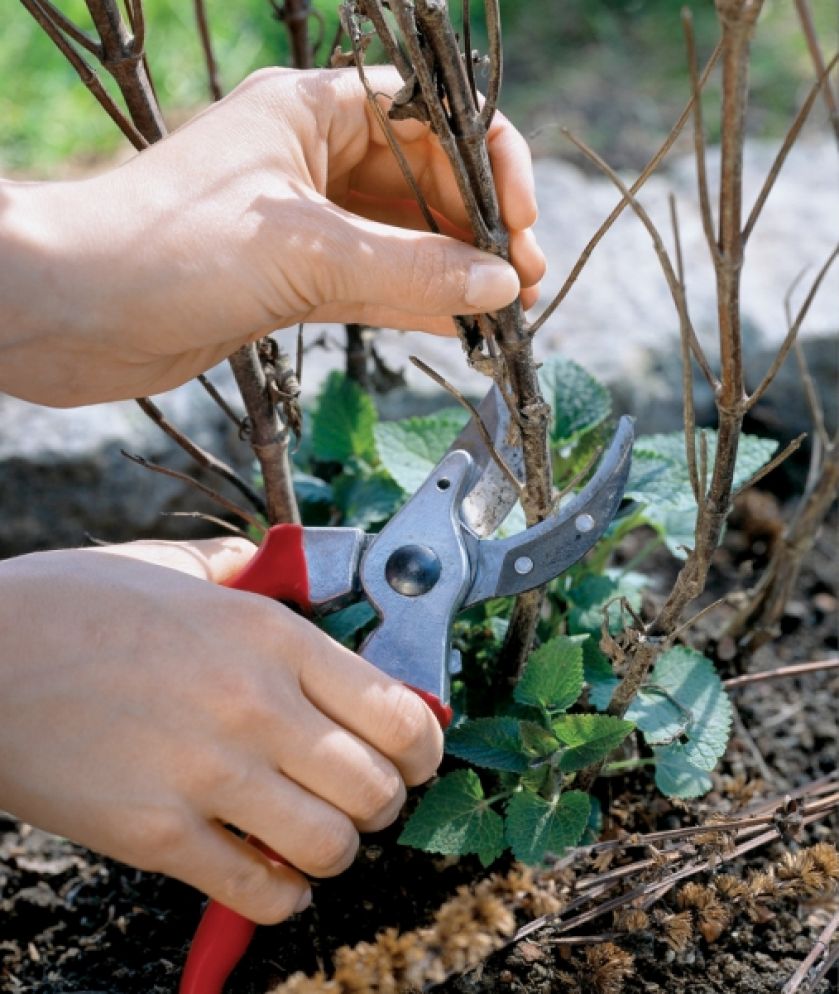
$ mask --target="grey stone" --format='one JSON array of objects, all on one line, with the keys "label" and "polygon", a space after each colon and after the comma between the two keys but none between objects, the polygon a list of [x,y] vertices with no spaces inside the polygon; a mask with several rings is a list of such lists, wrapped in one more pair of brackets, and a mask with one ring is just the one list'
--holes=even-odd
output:
[{"label": "grey stone", "polygon": [[[191,461],[151,424],[132,402],[71,410],[50,410],[0,395],[0,555],[81,543],[87,533],[109,540],[201,530],[200,524],[160,516],[168,510],[215,510],[209,502],[181,484],[131,464],[120,455],[121,447],[181,470],[191,468]],[[641,431],[674,430],[681,422],[678,320],[650,240],[631,210],[627,210],[594,251],[576,286],[534,339],[538,357],[561,353],[577,360],[613,387],[618,410],[636,415]],[[824,137],[799,144],[793,150],[748,246],[743,277],[743,309],[746,376],[750,387],[756,386],[785,335],[784,296],[798,275],[808,268],[793,298],[795,308],[839,236],[839,177],[835,145]],[[535,164],[540,211],[537,233],[549,260],[544,296],[530,316],[539,315],[618,196],[611,183],[561,161],[541,160]],[[668,246],[672,245],[667,198],[672,189],[678,202],[690,308],[698,335],[713,362],[717,351],[714,282],[695,201],[692,160],[677,158],[667,172],[652,178],[640,195]],[[384,330],[376,338],[382,355],[392,367],[405,369],[408,389],[394,391],[380,401],[384,416],[394,417],[448,403],[437,386],[407,361],[414,351],[468,395],[482,396],[487,380],[466,367],[458,340]],[[830,422],[836,422],[839,309],[839,263],[829,273],[803,327],[801,337]],[[193,383],[158,400],[172,421],[203,445],[250,473],[250,454],[233,427]],[[763,425],[784,438],[809,429],[810,420],[794,359],[789,359],[757,412]],[[311,348],[304,357],[303,395],[311,400],[330,369],[343,368],[343,328],[307,329],[308,342],[325,336],[330,346]],[[775,145],[753,144],[744,162],[745,203],[750,206],[775,154]],[[697,412],[706,424],[712,416],[711,395],[700,376],[697,381]],[[212,375],[232,399],[236,391],[224,365]],[[709,171],[713,190],[718,152],[709,150]],[[280,341],[293,350],[294,333],[279,332]]]}]

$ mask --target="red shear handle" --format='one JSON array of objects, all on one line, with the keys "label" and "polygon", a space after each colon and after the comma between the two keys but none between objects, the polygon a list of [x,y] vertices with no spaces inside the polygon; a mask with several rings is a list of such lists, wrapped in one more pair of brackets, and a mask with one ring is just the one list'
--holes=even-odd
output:
[{"label": "red shear handle", "polygon": [[[179,988],[179,994],[221,994],[227,979],[248,948],[256,927],[250,920],[218,902],[210,901],[204,912],[190,948]],[[269,529],[259,549],[243,571],[224,584],[228,587],[255,593],[296,605],[304,611],[310,610],[309,583],[303,538],[304,532],[300,525],[280,524]],[[452,710],[432,694],[412,687],[415,692],[428,705],[444,730],[452,721]],[[275,862],[286,862],[257,838],[249,836],[245,839]]]},{"label": "red shear handle", "polygon": [[271,527],[266,534],[257,552],[241,572],[223,584],[228,587],[259,594],[295,605],[307,613],[310,609],[309,580],[304,545],[304,530],[301,525],[282,524]]}]

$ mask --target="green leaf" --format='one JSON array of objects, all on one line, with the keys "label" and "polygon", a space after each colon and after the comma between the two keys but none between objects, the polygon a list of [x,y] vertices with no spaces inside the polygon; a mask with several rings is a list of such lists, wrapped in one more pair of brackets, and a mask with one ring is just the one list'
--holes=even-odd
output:
[{"label": "green leaf", "polygon": [[693,798],[707,793],[712,788],[712,780],[707,772],[691,764],[685,757],[683,747],[677,743],[653,749],[656,764],[655,781],[659,790],[668,797]]},{"label": "green leaf", "polygon": [[504,850],[502,818],[488,806],[478,776],[471,770],[459,770],[441,778],[428,789],[400,835],[399,842],[427,851],[451,855],[478,854],[486,866]]},{"label": "green leaf", "polygon": [[468,720],[451,729],[446,736],[446,751],[450,754],[478,766],[506,772],[524,772],[529,764],[519,730],[519,721],[510,717],[488,717]]},{"label": "green leaf", "polygon": [[529,755],[540,758],[550,755],[556,751],[559,746],[559,742],[550,730],[535,722],[523,720],[520,724],[520,735],[523,746]]},{"label": "green leaf", "polygon": [[515,794],[509,802],[505,826],[506,838],[516,858],[525,863],[534,864],[540,863],[549,854],[560,856],[568,848],[578,844],[586,829],[590,812],[590,797],[581,791],[564,791],[555,801],[548,801],[536,794],[526,791]]},{"label": "green leaf", "polygon": [[[680,510],[694,509],[695,503],[691,486],[683,432],[640,436],[633,447],[633,459],[625,496],[651,506]],[[773,456],[777,448],[776,441],[744,434],[740,436],[733,484],[735,488],[744,483]],[[713,465],[716,452],[717,432],[702,429],[707,445],[709,471]],[[700,443],[697,431],[697,463]]]},{"label": "green leaf", "polygon": [[611,398],[608,390],[587,371],[571,360],[560,356],[554,356],[543,363],[538,373],[539,381],[543,394],[553,408],[552,442],[557,445],[566,444],[580,435],[592,430],[604,421],[611,412]]},{"label": "green leaf", "polygon": [[388,520],[397,510],[404,498],[403,492],[383,470],[370,471],[362,463],[355,472],[346,472],[337,477],[332,484],[336,503],[342,512],[342,524],[366,529],[371,526]]},{"label": "green leaf", "polygon": [[334,499],[333,488],[323,480],[315,476],[295,470],[293,474],[293,484],[295,495],[299,503],[318,504],[331,504]]},{"label": "green leaf", "polygon": [[343,463],[354,457],[372,464],[376,459],[376,449],[373,431],[377,420],[376,409],[370,396],[356,384],[337,371],[332,371],[326,381],[319,395],[312,426],[312,454],[317,461]]},{"label": "green leaf", "polygon": [[319,620],[318,626],[335,640],[346,645],[361,629],[375,619],[376,613],[368,602],[362,600]]},{"label": "green leaf", "polygon": [[641,574],[632,572],[625,573],[615,570],[609,570],[603,575],[584,573],[581,580],[568,591],[566,596],[571,605],[568,617],[569,628],[575,632],[600,633],[606,608],[610,631],[614,633],[624,629],[626,619],[622,617],[620,598],[624,597],[635,611],[640,611],[643,588],[649,583],[648,578]]},{"label": "green leaf", "polygon": [[559,767],[563,772],[572,772],[583,768],[606,757],[618,747],[624,739],[635,727],[632,721],[606,715],[581,714],[562,716],[553,723],[553,730],[559,740],[568,747],[561,755]]},{"label": "green leaf", "polygon": [[579,637],[560,636],[552,639],[531,653],[521,678],[514,689],[514,699],[519,703],[549,710],[565,711],[580,697],[583,687],[582,645]]},{"label": "green leaf", "polygon": [[600,649],[594,636],[590,635],[583,644],[583,660],[585,681],[589,688],[588,699],[592,706],[599,711],[607,710],[612,694],[620,681],[615,675],[610,661]]},{"label": "green leaf", "polygon": [[413,494],[445,453],[451,443],[468,420],[468,412],[461,408],[450,408],[426,417],[414,417],[397,421],[381,422],[376,425],[374,431],[376,449],[382,465],[406,494]]},{"label": "green leaf", "polygon": [[625,716],[635,722],[650,745],[679,744],[679,754],[691,765],[706,771],[712,770],[727,748],[732,716],[731,704],[711,661],[695,650],[677,645],[663,653],[659,658],[646,684],[635,697]]},{"label": "green leaf", "polygon": [[681,559],[687,559],[686,549],[693,549],[695,542],[696,508],[680,509],[657,505],[649,505],[644,510],[644,521],[654,529],[662,538],[671,554],[675,557]]}]

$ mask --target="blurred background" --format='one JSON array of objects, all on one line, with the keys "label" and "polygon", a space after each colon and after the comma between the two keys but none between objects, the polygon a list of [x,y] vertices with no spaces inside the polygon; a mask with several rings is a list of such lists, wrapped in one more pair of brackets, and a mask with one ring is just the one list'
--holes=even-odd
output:
[{"label": "blurred background", "polygon": [[[618,167],[641,166],[679,113],[687,92],[680,14],[683,0],[501,0],[505,49],[505,81],[501,106],[525,133],[532,134],[536,154],[569,154],[556,125],[570,126]],[[50,177],[79,172],[119,152],[122,139],[66,62],[20,4],[6,2],[0,39],[0,174]],[[812,77],[812,66],[791,0],[767,0],[756,40],[752,72],[753,97],[750,126],[757,138],[781,135]],[[159,97],[171,127],[181,122],[207,102],[206,79],[192,4],[186,0],[145,0],[148,60]],[[284,28],[277,20],[269,0],[205,0],[225,92],[253,70],[266,65],[288,65],[290,58]],[[700,55],[709,53],[718,35],[713,0],[694,0],[688,5],[694,15]],[[839,32],[839,6],[835,0],[812,0],[812,14],[824,47],[833,49]],[[323,44],[318,54],[318,64],[324,64],[337,26],[338,0],[314,0],[322,19]],[[91,23],[83,0],[58,0],[58,6],[82,27]],[[482,48],[481,3],[473,0],[475,47]],[[709,91],[707,124],[712,142],[717,129],[712,86]],[[461,0],[449,4],[457,14]]]}]

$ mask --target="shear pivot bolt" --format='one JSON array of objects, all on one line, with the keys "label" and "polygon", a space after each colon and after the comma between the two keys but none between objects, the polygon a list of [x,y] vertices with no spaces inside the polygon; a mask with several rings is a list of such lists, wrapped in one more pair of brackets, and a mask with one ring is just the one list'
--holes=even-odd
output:
[{"label": "shear pivot bolt", "polygon": [[441,575],[441,562],[434,551],[423,545],[406,545],[394,551],[389,557],[385,566],[385,577],[390,586],[399,593],[411,597],[422,595],[434,587]]},{"label": "shear pivot bolt", "polygon": [[521,556],[514,561],[514,569],[516,573],[523,576],[528,574],[534,569],[534,564],[531,558],[526,556]]},{"label": "shear pivot bolt", "polygon": [[594,518],[589,513],[584,513],[577,516],[575,520],[575,525],[578,531],[582,533],[586,533],[590,531],[594,528],[595,524]]}]

